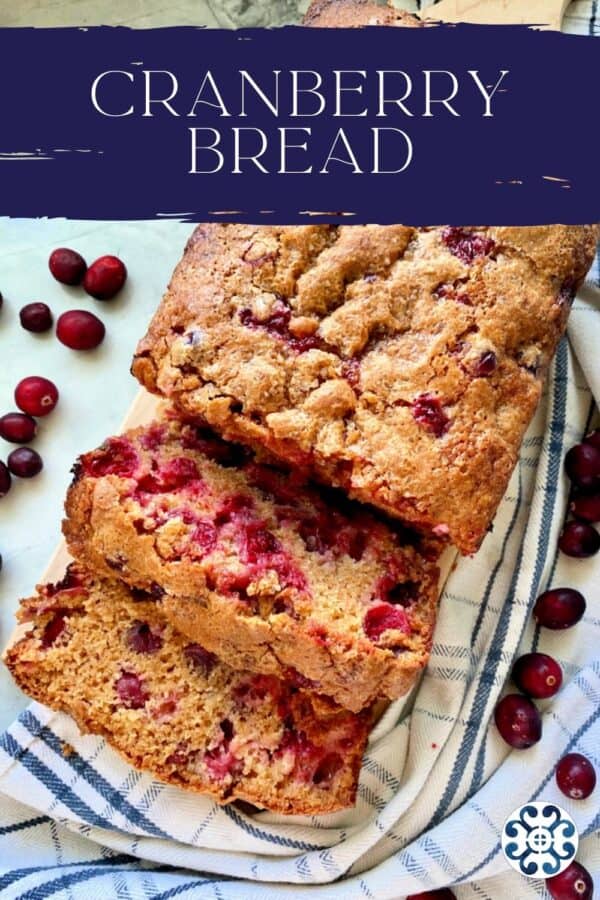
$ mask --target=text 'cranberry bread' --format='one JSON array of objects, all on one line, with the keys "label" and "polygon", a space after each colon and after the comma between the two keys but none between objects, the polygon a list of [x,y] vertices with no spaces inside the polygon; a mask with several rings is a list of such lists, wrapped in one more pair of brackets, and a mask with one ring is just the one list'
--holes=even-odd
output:
[{"label": "text 'cranberry bread'", "polygon": [[202,417],[226,438],[265,448],[290,464],[307,464],[324,480],[424,531],[447,537],[465,554],[476,550],[486,533],[518,457],[521,440],[539,401],[543,376],[563,332],[572,299],[593,258],[598,229],[591,226],[414,228],[401,226],[258,226],[211,224],[197,227],[145,338],[140,342],[132,370],[145,387],[174,401],[184,414]]},{"label": "text 'cranberry bread'", "polygon": [[197,644],[188,642],[157,614],[157,604],[147,595],[131,592],[123,585],[98,578],[72,566],[63,582],[41,588],[35,597],[20,602],[19,621],[31,624],[29,632],[5,652],[8,668],[25,693],[54,709],[69,713],[83,730],[102,736],[133,765],[172,785],[210,794],[220,803],[242,798],[257,806],[284,813],[312,814],[330,812],[353,804],[369,723],[367,713],[357,716],[336,706],[330,701],[269,676],[234,671]]},{"label": "text 'cranberry bread'", "polygon": [[64,532],[71,553],[89,568],[153,593],[166,617],[179,629],[233,666],[297,680],[357,711],[379,696],[394,698],[407,692],[427,661],[432,638],[438,589],[437,544],[426,544],[400,527],[396,528],[333,491],[311,487],[299,472],[282,471],[257,461],[248,450],[224,442],[205,429],[169,417],[110,439],[99,449],[81,457],[67,499]]}]

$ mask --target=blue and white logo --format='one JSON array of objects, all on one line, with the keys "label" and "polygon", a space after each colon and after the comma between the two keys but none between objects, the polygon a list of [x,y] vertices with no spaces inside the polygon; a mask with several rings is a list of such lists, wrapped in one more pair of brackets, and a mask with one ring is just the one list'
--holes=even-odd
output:
[{"label": "blue and white logo", "polygon": [[575,823],[567,812],[555,804],[541,801],[528,803],[514,810],[506,821],[502,832],[501,843],[504,854],[511,866],[523,876],[533,878],[549,878],[562,872],[571,863],[577,852],[579,839]]}]

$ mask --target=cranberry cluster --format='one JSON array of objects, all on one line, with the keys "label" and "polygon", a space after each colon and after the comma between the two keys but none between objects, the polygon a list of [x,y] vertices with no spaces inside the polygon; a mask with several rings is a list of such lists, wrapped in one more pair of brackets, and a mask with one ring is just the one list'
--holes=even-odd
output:
[{"label": "cranberry cluster", "polygon": [[[102,256],[88,267],[82,256],[73,249],[60,248],[52,252],[49,261],[49,269],[56,280],[67,285],[81,285],[89,295],[100,300],[109,300],[119,292],[126,280],[127,270],[121,260],[114,256]],[[9,442],[21,445],[30,443],[36,437],[37,427],[36,417],[45,416],[53,410],[59,399],[58,390],[52,382],[42,376],[30,376],[20,381],[15,390],[15,403],[21,412],[10,412],[0,417],[0,437]],[[56,334],[61,343],[74,350],[89,350],[98,346],[105,337],[105,326],[97,316],[86,310],[70,310],[59,316],[56,326]],[[11,489],[12,477],[30,478],[38,474],[44,466],[40,455],[32,448],[20,446],[10,453],[6,462],[0,461],[0,499]],[[42,302],[32,302],[22,307],[19,316],[22,328],[33,333],[43,333],[53,326],[53,315],[48,305]],[[4,299],[0,293],[0,308]]]},{"label": "cranberry cluster", "polygon": [[[121,260],[114,256],[106,255],[99,258],[88,268],[82,256],[75,251],[67,248],[60,248],[52,252],[49,261],[49,269],[54,278],[65,285],[73,286],[81,284],[88,294],[98,300],[108,300],[114,297],[124,285],[127,275],[126,267]],[[97,316],[86,310],[70,310],[60,315],[56,325],[56,337],[66,346],[75,350],[90,350],[96,348],[105,338],[105,326]],[[52,329],[53,317],[51,309],[45,303],[36,301],[23,306],[19,313],[20,322],[24,329],[33,333],[42,333]]]},{"label": "cranberry cluster", "polygon": [[[18,383],[14,395],[16,404],[22,412],[12,412],[0,417],[0,437],[11,443],[24,444],[31,442],[37,433],[37,423],[34,416],[41,417],[51,412],[57,404],[59,395],[56,386],[50,381],[40,376],[29,376]],[[6,464],[0,460],[0,498],[6,495],[11,487],[12,475],[23,478],[29,478],[38,474],[43,467],[42,459],[36,451],[28,447],[20,446],[9,454]]]},{"label": "cranberry cluster", "polygon": [[571,448],[565,457],[565,470],[571,482],[571,495],[570,510],[572,517],[565,525],[559,540],[559,546],[563,553],[576,558],[584,558],[594,555],[600,548],[600,535],[592,524],[600,521],[600,429],[597,429],[584,438],[583,442]]},{"label": "cranberry cluster", "polygon": [[[542,733],[541,716],[533,700],[550,698],[558,692],[562,684],[562,669],[556,661],[545,653],[532,652],[518,658],[512,670],[512,680],[522,693],[509,693],[498,702],[494,715],[497,728],[504,740],[514,749],[524,749],[532,746],[540,740]],[[572,484],[572,496],[570,508],[574,518],[566,524],[559,542],[560,549],[568,555],[579,558],[590,556],[600,548],[600,536],[590,523],[600,521],[600,430],[596,430],[566,454],[565,467]],[[587,604],[580,592],[571,588],[555,588],[544,592],[537,599],[533,612],[538,625],[555,630],[570,628],[581,620]],[[565,796],[577,800],[587,799],[596,787],[596,774],[592,763],[581,753],[568,753],[558,763],[555,773],[557,785]],[[554,900],[592,900],[593,882],[587,870],[574,861],[564,872],[547,881],[546,885]]]}]

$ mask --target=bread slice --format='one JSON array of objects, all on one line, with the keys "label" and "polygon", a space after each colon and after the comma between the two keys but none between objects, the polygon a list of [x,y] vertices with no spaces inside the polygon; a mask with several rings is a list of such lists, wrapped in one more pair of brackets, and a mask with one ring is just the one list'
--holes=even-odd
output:
[{"label": "bread slice", "polygon": [[47,706],[70,714],[84,732],[100,735],[132,765],[169,784],[211,795],[221,804],[241,798],[259,807],[283,813],[316,814],[329,812],[353,805],[369,723],[369,714],[353,715],[327,700],[274,677],[234,671],[202,647],[177,633],[159,614],[156,602],[148,595],[129,591],[124,585],[90,575],[81,567],[72,566],[61,583],[40,587],[34,597],[21,601],[18,619],[29,626],[27,632],[6,651],[5,662],[22,691]]}]

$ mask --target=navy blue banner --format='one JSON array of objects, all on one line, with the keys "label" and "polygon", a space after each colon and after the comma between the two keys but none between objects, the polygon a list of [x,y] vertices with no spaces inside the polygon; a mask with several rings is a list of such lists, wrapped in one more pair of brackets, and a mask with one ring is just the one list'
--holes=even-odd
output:
[{"label": "navy blue banner", "polygon": [[0,215],[109,219],[173,217],[197,221],[216,219],[271,223],[326,222],[437,224],[525,224],[594,222],[600,219],[599,151],[593,139],[597,90],[600,85],[600,46],[595,39],[513,26],[441,25],[421,28],[314,29],[295,27],[266,30],[222,31],[187,28],[132,30],[121,28],[57,29],[4,29],[0,31]]}]

